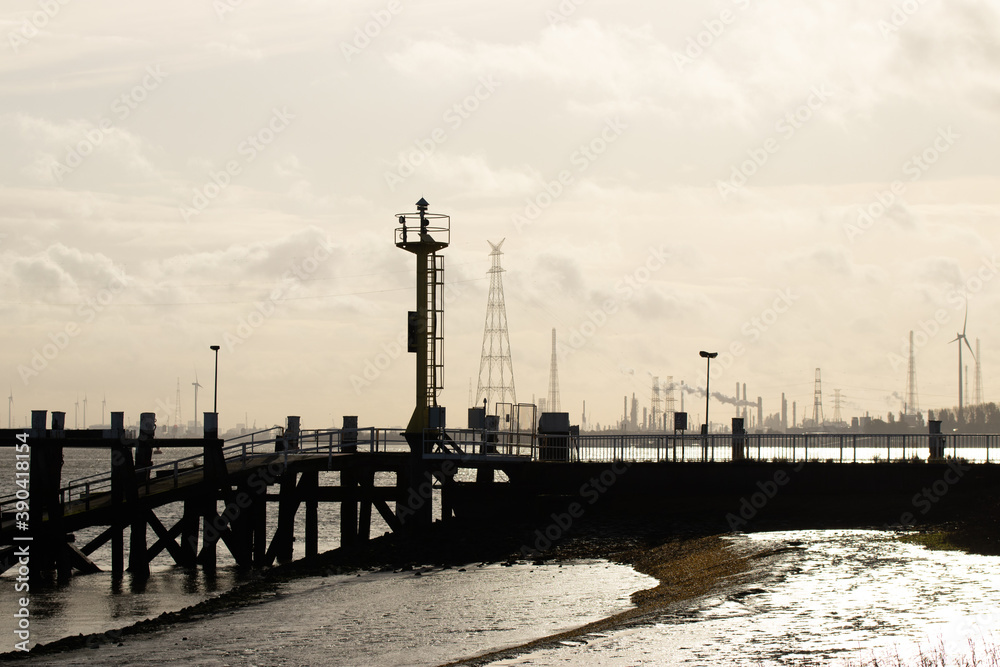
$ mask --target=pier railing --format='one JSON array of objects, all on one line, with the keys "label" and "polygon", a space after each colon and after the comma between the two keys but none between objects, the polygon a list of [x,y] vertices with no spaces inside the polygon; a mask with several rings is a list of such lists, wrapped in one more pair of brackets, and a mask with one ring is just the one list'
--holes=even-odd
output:
[{"label": "pier railing", "polygon": [[425,458],[455,458],[478,459],[515,458],[534,461],[593,462],[632,461],[669,462],[784,461],[791,462],[808,461],[846,463],[917,462],[951,457],[981,463],[995,462],[1000,452],[1000,434],[937,434],[917,433],[895,434],[816,433],[798,434],[684,434],[654,433],[626,434],[519,434],[501,430],[464,429],[448,431],[448,446],[433,447],[432,442],[440,442],[440,436],[430,434],[425,446]]},{"label": "pier railing", "polygon": [[1000,434],[842,434],[683,434],[617,434],[613,435],[585,434],[575,437],[568,435],[562,440],[539,445],[533,452],[533,459],[572,461],[648,461],[671,462],[699,461],[712,462],[741,461],[806,461],[848,463],[896,462],[903,461],[916,462],[952,457],[980,463],[995,462],[1000,450]]},{"label": "pier railing", "polygon": [[[228,439],[222,451],[229,471],[245,470],[256,459],[277,456],[284,466],[297,455],[325,453],[331,460],[333,456],[348,452],[383,452],[406,448],[405,442],[397,438],[398,429],[375,428],[302,430],[293,435],[278,427]],[[139,489],[144,494],[165,492],[177,488],[193,476],[202,475],[204,454],[200,452],[148,467],[136,469],[135,474],[144,480]],[[65,505],[72,502],[82,502],[82,511],[90,510],[92,501],[111,492],[112,474],[105,472],[70,480],[59,492],[61,502]],[[17,493],[0,498],[0,516],[6,517],[16,509],[18,498]],[[155,448],[157,441],[153,440],[147,443]]]},{"label": "pier railing", "polygon": [[[424,458],[564,462],[720,462],[743,461],[858,463],[897,462],[923,462],[953,458],[975,463],[994,463],[1000,455],[1000,434],[819,434],[680,434],[658,433],[620,434],[540,434],[528,431],[464,429],[447,431],[447,439],[435,434],[436,448],[425,442]],[[407,445],[400,439],[398,429],[371,428],[304,430],[292,434],[273,428],[227,440],[222,452],[229,471],[244,470],[262,457],[275,457],[285,465],[297,455],[325,454],[332,461],[333,456],[353,452],[409,451]],[[136,470],[143,480],[139,491],[147,495],[176,489],[203,471],[203,456],[201,452]],[[81,510],[90,509],[92,501],[111,492],[111,473],[102,473],[70,480],[59,492],[62,503],[82,502]],[[5,518],[15,511],[19,497],[13,494],[0,498],[0,514]]]}]

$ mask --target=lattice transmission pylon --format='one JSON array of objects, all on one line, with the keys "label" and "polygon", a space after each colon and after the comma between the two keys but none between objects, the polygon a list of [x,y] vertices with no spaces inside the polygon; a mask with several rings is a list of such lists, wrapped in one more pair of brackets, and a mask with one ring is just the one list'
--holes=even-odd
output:
[{"label": "lattice transmission pylon", "polygon": [[825,421],[823,414],[821,382],[821,369],[816,367],[815,372],[814,405],[813,412],[813,421],[816,427],[822,426]]},{"label": "lattice transmission pylon", "polygon": [[490,254],[492,261],[490,271],[490,286],[488,298],[477,393],[476,405],[482,404],[483,400],[487,402],[488,412],[495,410],[498,403],[516,403],[514,378],[503,287],[501,262],[503,239],[498,243],[488,242],[493,250]]}]

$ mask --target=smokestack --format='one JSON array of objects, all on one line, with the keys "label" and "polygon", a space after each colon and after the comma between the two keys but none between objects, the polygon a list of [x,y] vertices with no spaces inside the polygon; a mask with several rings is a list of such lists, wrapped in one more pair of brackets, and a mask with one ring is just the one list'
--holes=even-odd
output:
[{"label": "smokestack", "polygon": [[792,407],[792,425],[791,423],[792,429],[796,427],[797,420],[796,411],[797,407],[797,403],[793,400]]},{"label": "smokestack", "polygon": [[757,419],[757,428],[762,430],[763,422],[763,418],[762,397],[758,395],[757,400],[757,410],[758,414]]},{"label": "smokestack", "polygon": [[[748,420],[747,397],[747,387],[746,383],[743,383],[743,414],[744,424],[747,424]],[[739,394],[737,394],[737,400],[739,400]]]},{"label": "smokestack", "polygon": [[788,426],[787,417],[787,404],[786,397],[783,391],[781,402],[781,422],[783,431],[787,430]]},{"label": "smokestack", "polygon": [[736,385],[736,391],[735,412],[737,419],[740,415],[740,405],[739,401],[740,393],[740,384],[737,380]]}]

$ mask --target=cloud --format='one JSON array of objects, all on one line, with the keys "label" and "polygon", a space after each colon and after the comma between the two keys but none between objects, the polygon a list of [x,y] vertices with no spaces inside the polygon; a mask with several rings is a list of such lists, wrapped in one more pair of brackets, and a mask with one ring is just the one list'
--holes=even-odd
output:
[{"label": "cloud", "polygon": [[29,182],[49,184],[57,184],[66,179],[78,178],[77,170],[105,173],[110,169],[115,172],[115,181],[154,177],[158,172],[146,154],[151,148],[144,139],[124,128],[112,126],[104,130],[96,123],[79,119],[72,119],[60,122],[21,113],[0,115],[0,129],[13,156],[25,160],[20,173],[28,177]]}]

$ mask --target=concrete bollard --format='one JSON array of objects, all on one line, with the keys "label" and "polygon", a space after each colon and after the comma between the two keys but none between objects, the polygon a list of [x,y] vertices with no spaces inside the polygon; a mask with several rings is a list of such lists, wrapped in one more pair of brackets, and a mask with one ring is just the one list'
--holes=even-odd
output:
[{"label": "concrete bollard", "polygon": [[[140,414],[140,419],[138,441],[135,447],[135,466],[137,470],[148,468],[152,466],[152,442],[155,436],[156,424],[156,418],[155,413],[147,412]],[[141,481],[148,481],[148,470],[140,476]]]}]

